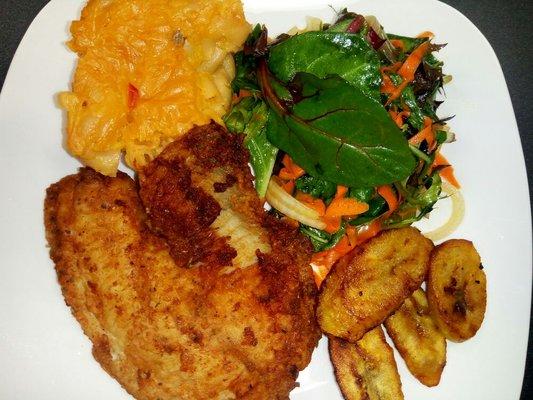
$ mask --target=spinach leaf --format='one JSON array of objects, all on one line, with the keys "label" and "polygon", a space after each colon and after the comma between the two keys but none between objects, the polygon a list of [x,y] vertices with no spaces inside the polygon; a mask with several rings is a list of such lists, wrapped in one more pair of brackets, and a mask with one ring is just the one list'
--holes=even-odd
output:
[{"label": "spinach leaf", "polygon": [[361,36],[349,33],[321,31],[322,32],[308,32],[294,36],[278,44],[271,47],[268,59],[268,66],[271,72],[280,80],[286,83],[293,79],[298,72],[307,72],[322,78],[335,74],[340,76],[345,80],[358,88],[371,98],[379,100],[379,90],[381,82],[379,54]]},{"label": "spinach leaf", "polygon": [[359,201],[367,203],[371,200],[375,193],[375,189],[373,188],[355,188],[353,187],[349,189],[349,197],[357,199]]},{"label": "spinach leaf", "polygon": [[375,219],[387,210],[387,204],[385,200],[379,194],[369,201],[369,209],[365,213],[350,221],[350,225],[357,226],[365,224]]},{"label": "spinach leaf", "polygon": [[436,203],[439,198],[442,188],[442,181],[437,170],[429,177],[425,185],[421,187],[419,187],[413,198],[409,201],[411,204],[414,203],[421,209],[427,208],[432,206]]},{"label": "spinach leaf", "polygon": [[258,76],[264,97],[271,109],[266,128],[267,136],[270,142],[287,153],[309,174],[324,180],[348,186],[361,187],[373,187],[401,180],[409,176],[415,165],[415,160],[410,151],[406,140],[381,104],[367,97],[363,92],[339,77],[332,76],[322,79],[307,73],[298,73],[289,85],[293,98],[293,102],[285,102],[277,97],[270,82],[272,78],[264,60],[259,65]]},{"label": "spinach leaf", "polygon": [[231,84],[234,93],[238,93],[242,89],[253,91],[259,91],[259,88],[256,82],[255,69],[256,71],[256,61],[254,57],[245,56],[243,51],[239,51],[239,52],[235,54],[234,59],[236,69],[235,76]]},{"label": "spinach leaf", "polygon": [[232,89],[234,93],[238,93],[240,89],[244,89],[252,91],[259,91],[256,75],[257,61],[257,57],[267,51],[267,33],[266,28],[258,24],[257,23],[246,40],[243,49],[235,54],[234,59],[236,70],[235,77],[232,82]]},{"label": "spinach leaf", "polygon": [[388,228],[398,228],[409,225],[420,220],[426,215],[433,210],[434,204],[440,199],[442,181],[438,172],[436,170],[432,175],[426,178],[424,183],[414,187],[407,186],[405,187],[399,187],[400,191],[406,196],[406,201],[400,207],[399,212],[395,213],[383,223]]},{"label": "spinach leaf", "polygon": [[336,191],[336,184],[308,175],[304,175],[296,180],[295,184],[295,188],[316,198],[320,198],[326,200],[331,198],[335,195]]},{"label": "spinach leaf", "polygon": [[448,138],[448,134],[446,131],[442,130],[437,130],[435,133],[435,138],[438,145],[440,145],[444,143],[447,139]]},{"label": "spinach leaf", "polygon": [[414,38],[398,35],[387,33],[387,37],[391,40],[398,40],[402,41],[404,50],[403,48],[404,53],[410,53],[417,47],[425,41],[427,41],[427,38]]},{"label": "spinach leaf", "polygon": [[408,118],[408,122],[417,130],[420,131],[424,126],[424,114],[418,104],[412,86],[407,86],[402,93],[402,100],[408,107],[410,111],[410,114]]},{"label": "spinach leaf", "polygon": [[278,149],[269,142],[266,136],[266,123],[268,119],[269,111],[265,102],[254,97],[246,97],[233,107],[229,113],[223,118],[227,128],[230,132],[245,134],[244,143],[250,154],[250,162],[254,172],[256,189],[260,197],[264,197],[265,195],[275,162]]},{"label": "spinach leaf", "polygon": [[323,251],[331,248],[337,244],[341,240],[345,233],[345,226],[343,225],[338,231],[333,234],[330,234],[324,231],[311,227],[304,225],[300,225],[300,232],[305,235],[308,236],[313,246],[315,252]]}]

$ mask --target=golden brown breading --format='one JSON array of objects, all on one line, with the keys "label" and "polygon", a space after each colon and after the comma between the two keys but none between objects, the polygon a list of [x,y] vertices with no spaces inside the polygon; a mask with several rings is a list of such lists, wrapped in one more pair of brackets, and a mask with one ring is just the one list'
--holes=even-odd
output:
[{"label": "golden brown breading", "polygon": [[433,246],[432,242],[426,238],[414,227],[387,230],[363,244],[339,261],[327,278],[321,289],[317,311],[318,321],[323,331],[351,342],[356,342],[369,330],[380,324],[393,312],[420,286],[426,275],[429,256]]},{"label": "golden brown breading", "polygon": [[381,326],[378,326],[365,334],[359,341],[354,344],[335,337],[329,337],[329,350],[337,381],[345,400],[400,400],[404,398],[401,388],[401,383],[392,349],[387,343]]},{"label": "golden brown breading", "polygon": [[266,229],[262,226],[266,217],[252,184],[252,175],[247,165],[248,155],[241,142],[242,137],[230,133],[215,122],[208,125],[193,128],[183,139],[171,143],[158,157],[139,172],[141,197],[149,215],[152,228],[167,239],[173,256],[179,266],[209,265],[212,269],[225,267],[224,272],[248,266],[257,262],[256,249],[266,254],[271,250]]},{"label": "golden brown breading", "polygon": [[387,318],[384,323],[388,333],[412,374],[422,383],[427,386],[435,386],[439,383],[443,369],[446,363],[446,339],[437,327],[430,313],[426,294],[422,289],[418,289],[411,297],[407,298],[400,308],[392,315]]},{"label": "golden brown breading", "polygon": [[[314,316],[316,292],[308,262],[310,254],[309,245],[292,229],[278,221],[259,218],[251,224],[265,234],[270,252],[257,251],[257,264],[230,272],[208,265],[203,258],[190,269],[176,265],[160,227],[157,235],[150,230],[134,181],[122,173],[115,178],[105,177],[89,169],[81,169],[78,174],[66,177],[48,189],[45,205],[45,217],[47,237],[65,299],[93,344],[93,354],[103,367],[122,384],[129,393],[141,400],[170,399],[287,399],[298,374],[309,362],[320,335]],[[242,196],[251,198],[256,195],[250,183]],[[147,188],[153,178],[145,174],[141,183]],[[212,194],[204,191],[205,199]],[[152,210],[149,197],[147,207]]]}]

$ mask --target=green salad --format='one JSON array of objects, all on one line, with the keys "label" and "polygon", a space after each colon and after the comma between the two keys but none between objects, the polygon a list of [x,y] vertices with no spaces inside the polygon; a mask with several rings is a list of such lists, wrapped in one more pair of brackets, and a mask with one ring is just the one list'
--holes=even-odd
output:
[{"label": "green salad", "polygon": [[444,46],[432,43],[432,34],[427,32],[415,38],[386,33],[376,19],[342,10],[333,24],[319,24],[315,30],[300,32],[293,35],[283,34],[271,41],[264,26],[256,25],[241,51],[235,54],[236,76],[231,85],[235,95],[232,108],[224,118],[227,128],[234,133],[244,135],[244,142],[250,153],[250,162],[254,172],[256,189],[273,207],[271,212],[298,225],[301,232],[309,237],[317,253],[314,261],[316,269],[327,271],[336,260],[352,248],[381,230],[410,225],[427,215],[442,196],[443,179],[458,187],[452,168],[440,152],[443,144],[455,140],[446,123],[449,118],[441,118],[436,114],[440,104],[437,95],[449,78],[442,72],[443,64],[435,55]]}]

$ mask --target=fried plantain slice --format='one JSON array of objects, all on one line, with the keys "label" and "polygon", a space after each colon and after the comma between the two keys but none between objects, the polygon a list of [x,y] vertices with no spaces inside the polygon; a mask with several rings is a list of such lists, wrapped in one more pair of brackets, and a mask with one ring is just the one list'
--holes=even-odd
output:
[{"label": "fried plantain slice", "polygon": [[401,388],[401,383],[392,349],[386,342],[382,327],[378,326],[368,332],[355,344],[346,341],[332,336],[329,337],[329,350],[337,381],[345,400],[400,400],[404,398]]},{"label": "fried plantain slice", "polygon": [[417,289],[402,305],[397,311],[386,319],[384,323],[388,333],[412,374],[423,384],[427,386],[435,386],[439,383],[443,369],[446,363],[446,341],[430,314],[426,294],[422,289]]},{"label": "fried plantain slice", "polygon": [[362,245],[339,261],[322,286],[317,311],[317,319],[323,331],[351,342],[356,342],[369,330],[380,324],[393,312],[419,287],[425,278],[430,253],[433,247],[432,242],[426,238],[415,228],[409,227],[385,231]]},{"label": "fried plantain slice", "polygon": [[465,341],[475,335],[483,322],[486,306],[486,278],[479,255],[472,243],[466,240],[453,239],[445,242],[436,247],[431,255],[427,285],[427,292],[429,307],[432,315],[442,333],[450,340],[457,342]]}]

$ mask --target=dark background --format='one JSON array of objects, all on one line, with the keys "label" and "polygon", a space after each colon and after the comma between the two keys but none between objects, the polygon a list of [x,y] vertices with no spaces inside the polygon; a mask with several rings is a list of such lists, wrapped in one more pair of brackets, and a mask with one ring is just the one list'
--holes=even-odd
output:
[{"label": "dark background", "polygon": [[[533,86],[531,82],[533,67],[533,51],[532,47],[533,27],[533,0],[442,0],[465,14],[485,35],[494,48],[502,66],[510,92],[518,124],[527,166],[530,196],[532,192],[533,170],[532,162],[533,154],[533,141],[529,133],[533,131]],[[2,86],[12,57],[25,31],[33,19],[48,0],[0,0],[0,86]],[[528,355],[521,400],[531,399],[533,391],[533,336],[530,328]],[[502,345],[514,345],[511,343],[502,343]],[[523,251],[531,251],[530,248]]]}]

